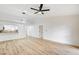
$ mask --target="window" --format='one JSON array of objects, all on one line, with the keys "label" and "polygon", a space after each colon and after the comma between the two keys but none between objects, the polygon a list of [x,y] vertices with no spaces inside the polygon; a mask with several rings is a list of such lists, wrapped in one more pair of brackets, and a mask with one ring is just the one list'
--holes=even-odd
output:
[{"label": "window", "polygon": [[0,33],[4,33],[13,32],[18,32],[18,29],[16,25],[2,25],[4,26],[0,26]]}]

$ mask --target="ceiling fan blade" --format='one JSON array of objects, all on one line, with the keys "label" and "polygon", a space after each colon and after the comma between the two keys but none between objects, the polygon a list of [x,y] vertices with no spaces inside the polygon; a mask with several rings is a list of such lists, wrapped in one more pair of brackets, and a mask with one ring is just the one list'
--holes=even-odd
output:
[{"label": "ceiling fan blade", "polygon": [[50,11],[50,9],[46,9],[44,10],[40,10],[43,11]]},{"label": "ceiling fan blade", "polygon": [[30,8],[33,10],[40,11],[34,8]]},{"label": "ceiling fan blade", "polygon": [[33,13],[35,14],[39,13],[37,12]]},{"label": "ceiling fan blade", "polygon": [[43,4],[40,4],[39,10],[42,10]]}]

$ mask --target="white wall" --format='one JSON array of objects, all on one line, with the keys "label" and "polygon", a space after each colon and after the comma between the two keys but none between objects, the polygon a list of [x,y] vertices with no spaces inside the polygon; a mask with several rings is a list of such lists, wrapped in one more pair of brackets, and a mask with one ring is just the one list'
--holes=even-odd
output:
[{"label": "white wall", "polygon": [[[47,29],[48,29],[46,33],[45,32],[44,37],[50,40],[52,40],[58,42],[69,44],[72,44],[79,45],[79,16],[63,16],[59,17],[56,17],[52,18],[54,17],[48,18],[49,21],[47,21]],[[51,20],[49,20],[49,19],[50,19]],[[48,25],[48,23],[49,23],[49,24]]]},{"label": "white wall", "polygon": [[46,25],[47,23],[47,32],[44,33],[44,37],[50,40],[63,43],[70,44],[79,44],[79,29],[78,31],[79,26],[78,28],[79,22],[78,24],[79,20],[79,17],[77,16],[62,16],[58,17],[54,17],[53,19],[53,17],[45,19],[50,21],[47,21]]},{"label": "white wall", "polygon": [[[39,24],[43,24],[44,27],[44,37],[45,39],[52,40],[52,41],[61,42],[61,43],[65,43],[65,44],[73,44],[73,45],[79,45],[79,16],[78,15],[73,15],[71,16],[69,15],[69,16],[55,16],[55,17],[46,17],[46,18],[40,18],[41,19],[41,21],[38,21],[36,22],[36,25],[34,25],[35,26],[33,29],[31,29],[31,33],[30,34],[32,36],[38,37],[39,34],[39,32],[37,31],[38,29],[37,29]],[[31,33],[34,33],[34,34],[31,34]],[[38,33],[38,34],[35,34],[35,33]],[[38,18],[37,20],[39,20]],[[33,25],[32,25],[33,26]],[[36,26],[37,26],[37,27]]]},{"label": "white wall", "polygon": [[25,24],[18,24],[18,36],[19,38],[23,38],[26,37],[27,34],[25,33],[27,33]]},{"label": "white wall", "polygon": [[37,37],[39,37],[39,29],[37,25],[29,25],[31,26],[27,26],[27,32],[28,36]]}]

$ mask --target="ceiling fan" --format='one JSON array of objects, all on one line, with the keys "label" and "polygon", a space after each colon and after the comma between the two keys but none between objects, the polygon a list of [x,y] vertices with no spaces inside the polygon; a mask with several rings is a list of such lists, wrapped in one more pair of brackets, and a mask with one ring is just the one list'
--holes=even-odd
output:
[{"label": "ceiling fan", "polygon": [[33,14],[36,14],[40,12],[42,13],[40,14],[44,14],[45,11],[49,11],[51,9],[43,9],[43,4],[40,4],[39,9],[33,8],[30,9],[37,11]]}]

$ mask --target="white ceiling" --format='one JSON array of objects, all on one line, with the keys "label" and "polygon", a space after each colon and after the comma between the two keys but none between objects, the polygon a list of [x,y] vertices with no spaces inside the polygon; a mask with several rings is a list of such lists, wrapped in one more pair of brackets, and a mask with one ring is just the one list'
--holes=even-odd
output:
[{"label": "white ceiling", "polygon": [[[79,5],[77,4],[44,4],[44,9],[50,9],[50,11],[46,12],[45,11],[45,15],[37,14],[32,14],[36,11],[30,9],[31,7],[38,8],[39,6],[39,4],[0,4],[0,19],[6,20],[5,19],[13,21],[11,20],[15,21],[19,20],[17,21],[22,21],[22,19],[28,19],[26,20],[32,19],[33,16],[35,20],[36,17],[36,19],[40,17],[45,17],[54,16],[58,16],[71,15],[79,15]],[[26,15],[21,14],[23,13],[21,12],[26,11]],[[34,20],[33,19],[33,21],[34,21]]]}]

